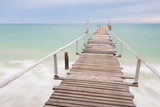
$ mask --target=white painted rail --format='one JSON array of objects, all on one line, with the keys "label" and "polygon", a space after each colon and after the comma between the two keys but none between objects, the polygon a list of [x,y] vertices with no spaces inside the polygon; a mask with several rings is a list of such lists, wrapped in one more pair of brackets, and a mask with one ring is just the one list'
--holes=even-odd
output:
[{"label": "white painted rail", "polygon": [[140,69],[141,62],[145,65],[159,78],[160,78],[160,72],[159,72],[152,66],[148,63],[139,55],[131,48],[124,42],[118,37],[110,30],[108,28],[108,32],[121,43],[120,50],[120,57],[122,53],[122,45],[123,45],[136,56],[137,60],[137,66],[134,80],[134,83],[138,83],[138,81]]},{"label": "white painted rail", "polygon": [[78,41],[83,38],[84,38],[85,43],[86,41],[86,37],[87,35],[91,35],[95,30],[96,32],[96,29],[93,30],[88,32],[82,36],[74,40],[66,45],[51,53],[45,57],[44,57],[31,66],[22,71],[19,72],[12,76],[0,83],[0,88],[4,87],[5,86],[18,78],[27,72],[33,69],[48,59],[53,56],[54,58],[54,72],[55,76],[58,76],[57,61],[57,53],[63,50],[71,45],[76,42],[76,53],[78,53]]}]

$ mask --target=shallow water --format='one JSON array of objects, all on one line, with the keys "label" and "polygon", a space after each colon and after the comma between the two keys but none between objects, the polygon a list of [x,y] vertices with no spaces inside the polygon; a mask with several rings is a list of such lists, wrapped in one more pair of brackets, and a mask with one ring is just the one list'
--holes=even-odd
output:
[{"label": "shallow water", "polygon": [[[0,82],[6,79],[10,76],[28,67],[41,58],[54,51],[64,45],[68,43],[78,37],[84,34],[85,30],[84,24],[50,24],[46,25],[38,24],[21,24],[19,25],[0,25]],[[0,107],[39,107],[43,105],[47,100],[52,92],[53,86],[57,85],[61,82],[53,80],[54,70],[53,58],[51,58],[45,62],[29,72],[25,74],[15,81],[0,90]],[[115,33],[130,46],[139,54],[152,64],[158,70],[160,70],[160,38],[159,34],[160,24],[112,24],[112,31]],[[130,88],[130,90],[135,96],[134,100],[135,104],[139,107],[159,107],[160,95],[160,80],[150,71],[142,64],[140,77],[139,82],[139,87]],[[136,67],[136,60],[135,56],[130,53],[126,48],[123,48],[122,53],[123,53],[122,58],[119,59],[121,65],[124,69],[123,72],[127,75],[135,76],[134,75]],[[64,70],[64,60],[63,52],[69,52],[70,61],[70,66],[79,57],[75,53],[75,44],[63,51],[58,54],[58,65],[59,75],[66,76],[66,72],[68,72]],[[82,45],[84,41],[79,42],[79,53],[83,47]],[[96,28],[96,24],[91,24],[90,29]],[[116,50],[119,50],[119,46],[117,46]],[[117,41],[117,45],[119,44]]]}]

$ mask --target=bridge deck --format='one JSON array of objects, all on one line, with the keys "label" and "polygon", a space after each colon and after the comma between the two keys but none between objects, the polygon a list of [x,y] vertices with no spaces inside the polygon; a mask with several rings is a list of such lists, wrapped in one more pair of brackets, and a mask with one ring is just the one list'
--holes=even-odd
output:
[{"label": "bridge deck", "polygon": [[127,83],[123,82],[123,73],[120,71],[124,68],[121,68],[116,56],[114,56],[115,53],[113,49],[115,47],[107,33],[106,27],[100,27],[94,34],[92,37],[85,46],[85,48],[79,58],[75,63],[72,68],[68,74],[68,76],[62,81],[60,85],[53,88],[54,92],[50,97],[50,99],[45,103],[44,107],[90,107],[88,106],[95,107],[133,107],[137,106],[133,103],[133,97],[134,97],[129,91],[129,86]]}]

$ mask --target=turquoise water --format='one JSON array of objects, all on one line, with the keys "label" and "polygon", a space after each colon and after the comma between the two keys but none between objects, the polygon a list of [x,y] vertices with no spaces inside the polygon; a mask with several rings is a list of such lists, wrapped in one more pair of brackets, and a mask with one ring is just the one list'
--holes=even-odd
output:
[{"label": "turquoise water", "polygon": [[[85,24],[0,24],[0,82],[1,82],[9,77],[33,64],[38,60],[61,47],[67,44],[73,40],[83,35],[85,31]],[[39,107],[43,105],[47,100],[50,95],[53,91],[52,90],[53,86],[57,85],[61,82],[53,80],[54,70],[53,58],[51,58],[24,75],[12,83],[0,90],[0,97],[3,98],[0,102],[0,106],[5,107],[12,107],[10,106],[19,107]],[[160,70],[160,24],[112,24],[112,31],[121,39],[125,42],[140,55],[146,60],[153,64],[157,70]],[[139,107],[159,107],[160,95],[160,80],[150,71],[142,64],[139,84],[139,88],[130,88],[130,90],[135,96],[134,100],[135,104]],[[136,57],[123,46],[122,54],[122,58],[119,58],[119,61],[123,63],[120,65],[124,68],[123,71],[126,75],[134,75],[135,70],[136,66]],[[70,67],[78,57],[75,53],[75,49],[76,45],[74,44],[58,54],[58,68],[60,76],[66,76],[66,70],[64,70],[64,57],[63,53],[67,51],[69,54],[70,63]],[[79,43],[79,53],[83,48],[84,40],[82,39]],[[96,28],[97,24],[89,24],[89,30]],[[119,42],[115,41],[117,42],[117,46],[116,50],[119,51]],[[117,55],[119,54],[117,51]]]},{"label": "turquoise water", "polygon": [[[113,28],[112,31],[122,40],[126,43],[141,56],[145,59],[152,62],[153,63],[160,63],[160,30],[160,24],[113,24],[112,27]],[[126,50],[123,51],[124,56],[128,54],[128,51]]]},{"label": "turquoise water", "polygon": [[[1,60],[12,60],[40,58],[61,47],[73,40],[84,34],[85,30],[85,24],[1,24],[0,27],[0,54]],[[160,57],[160,24],[112,24],[112,31],[116,34],[139,54],[146,59],[152,62],[160,63],[159,61]],[[91,29],[95,28],[97,24],[90,24],[90,29]],[[123,53],[123,54],[127,53],[124,48]]]},{"label": "turquoise water", "polygon": [[83,34],[84,34],[85,28],[86,27],[82,24],[42,24],[44,25],[38,24],[20,24],[14,25],[16,24],[11,25],[7,24],[9,25],[0,25],[0,50],[1,48],[0,56],[4,56],[0,58],[2,58],[2,60],[10,60],[29,59],[40,58],[61,47],[75,39]]}]

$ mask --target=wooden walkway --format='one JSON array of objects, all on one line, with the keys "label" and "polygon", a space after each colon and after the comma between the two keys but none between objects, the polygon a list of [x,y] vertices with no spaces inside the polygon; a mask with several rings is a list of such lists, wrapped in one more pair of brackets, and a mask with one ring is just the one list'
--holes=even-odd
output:
[{"label": "wooden walkway", "polygon": [[123,82],[124,77],[122,72],[120,71],[124,68],[121,68],[116,56],[115,57],[114,47],[115,47],[107,33],[106,27],[100,27],[94,34],[92,37],[85,46],[85,48],[79,58],[75,63],[65,79],[64,77],[63,80],[60,85],[53,88],[54,92],[50,97],[50,99],[45,103],[44,107],[133,107],[137,106],[133,103],[133,97],[134,97],[129,91],[129,84]]}]

